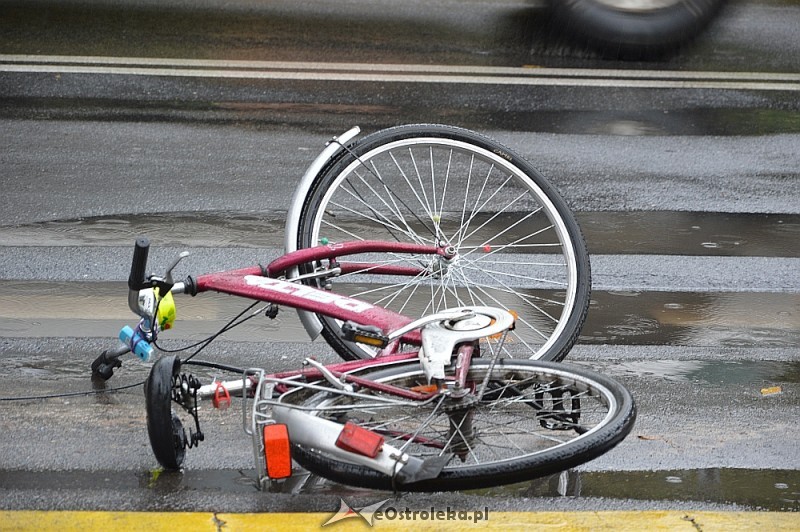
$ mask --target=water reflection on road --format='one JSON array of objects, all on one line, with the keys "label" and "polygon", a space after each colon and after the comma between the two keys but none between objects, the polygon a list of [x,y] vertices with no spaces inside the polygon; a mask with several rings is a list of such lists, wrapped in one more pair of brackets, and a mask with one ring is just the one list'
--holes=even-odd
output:
[{"label": "water reflection on road", "polygon": [[697,292],[628,292],[594,291],[589,316],[581,335],[581,343],[629,345],[673,345],[721,347],[800,347],[800,297],[793,293]]},{"label": "water reflection on road", "polygon": [[[588,318],[580,338],[580,344],[609,345],[654,345],[720,347],[796,348],[800,346],[800,297],[794,293],[682,292],[622,292],[595,290],[593,294]],[[38,281],[0,281],[0,336],[20,338],[71,337],[111,337],[132,319],[124,300],[126,289],[123,283],[56,282]],[[249,301],[218,294],[204,294],[203,298],[182,298],[178,303],[179,320],[174,329],[169,331],[169,339],[186,340],[203,338],[221,327],[247,305]],[[226,333],[226,339],[236,341],[252,341],[293,342],[306,337],[296,315],[291,309],[284,309],[275,320],[264,318],[251,321]]]},{"label": "water reflection on road", "polygon": [[[760,470],[717,468],[705,469],[645,471],[569,471],[530,481],[501,487],[463,492],[467,495],[480,496],[491,509],[495,500],[545,498],[568,498],[576,500],[594,498],[635,501],[686,501],[739,506],[743,510],[800,511],[800,472],[793,470]],[[3,478],[20,489],[34,489],[55,485],[70,485],[73,489],[96,490],[104,477],[112,477],[116,489],[148,492],[161,497],[182,493],[192,493],[200,501],[205,493],[223,492],[242,496],[257,495],[254,470],[223,470],[187,470],[183,472],[118,472],[56,471],[44,472],[12,471],[2,472]],[[377,500],[394,496],[389,492],[367,490],[340,485],[300,470],[286,481],[272,486],[269,491],[287,494],[333,495],[347,499],[366,498]],[[270,497],[270,493],[261,493],[265,499]]]},{"label": "water reflection on road", "polygon": [[793,470],[758,470],[714,468],[692,470],[587,472],[569,471],[533,482],[486,490],[485,495],[521,497],[563,496],[570,497],[601,497],[638,500],[681,501],[698,501],[725,504],[737,504],[749,509],[781,511],[800,510],[800,472]]},{"label": "water reflection on road", "polygon": [[[576,216],[584,234],[591,254],[643,254],[727,256],[757,256],[800,257],[800,248],[796,245],[800,234],[800,215],[784,214],[745,214],[671,211],[635,212],[578,212]],[[15,226],[0,227],[0,246],[105,246],[128,245],[139,235],[149,235],[155,246],[233,247],[260,248],[282,247],[285,213],[198,212],[186,213],[167,213],[127,215],[49,221]]]}]

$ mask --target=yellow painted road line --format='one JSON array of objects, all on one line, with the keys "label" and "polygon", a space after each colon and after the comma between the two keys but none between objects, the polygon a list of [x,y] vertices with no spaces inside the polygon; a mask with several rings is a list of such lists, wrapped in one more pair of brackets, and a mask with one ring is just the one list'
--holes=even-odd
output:
[{"label": "yellow painted road line", "polygon": [[[466,520],[402,520],[399,513],[394,519],[375,520],[372,529],[397,530],[440,530],[521,529],[571,531],[634,531],[651,530],[722,531],[728,532],[741,530],[788,531],[800,530],[800,513],[778,512],[707,512],[658,511],[538,512],[490,512],[487,520],[476,523]],[[82,531],[97,530],[165,532],[180,529],[196,531],[250,531],[279,530],[283,532],[320,529],[333,513],[252,513],[241,514],[200,512],[105,512],[83,511],[0,511],[0,531]],[[369,530],[370,526],[361,516],[355,516],[329,525],[324,529],[334,531]]]}]

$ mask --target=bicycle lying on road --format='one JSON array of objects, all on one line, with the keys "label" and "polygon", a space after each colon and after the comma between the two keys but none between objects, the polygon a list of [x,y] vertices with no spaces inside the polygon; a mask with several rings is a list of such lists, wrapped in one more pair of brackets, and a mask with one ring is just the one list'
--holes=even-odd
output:
[{"label": "bicycle lying on road", "polygon": [[[150,361],[160,333],[172,327],[175,317],[174,294],[227,293],[264,304],[260,312],[274,318],[281,307],[296,308],[311,337],[321,334],[345,361],[326,366],[309,357],[298,370],[273,373],[261,368],[242,369],[238,378],[204,383],[182,371],[194,355],[182,360],[172,353],[156,360],[145,383],[148,434],[154,454],[164,469],[180,469],[187,449],[203,440],[197,404],[207,400],[217,407],[229,406],[233,396],[242,396],[244,429],[252,438],[259,486],[291,476],[293,462],[316,474],[338,482],[368,488],[413,491],[470,489],[522,481],[571,468],[603,454],[625,438],[636,419],[633,398],[619,383],[592,371],[559,363],[576,341],[589,305],[589,259],[580,231],[564,201],[542,176],[509,149],[478,134],[453,127],[424,125],[390,128],[354,142],[356,128],[329,143],[301,180],[287,215],[285,254],[269,264],[189,277],[176,283],[171,272],[186,254],[181,254],[162,276],[146,275],[149,242],[142,237],[136,243],[129,281],[129,307],[142,319],[119,334],[123,344],[100,355],[91,366],[94,374],[107,380],[128,351]],[[242,323],[244,311],[220,332]],[[202,348],[220,333],[190,347]],[[187,435],[181,415],[193,424]]]}]

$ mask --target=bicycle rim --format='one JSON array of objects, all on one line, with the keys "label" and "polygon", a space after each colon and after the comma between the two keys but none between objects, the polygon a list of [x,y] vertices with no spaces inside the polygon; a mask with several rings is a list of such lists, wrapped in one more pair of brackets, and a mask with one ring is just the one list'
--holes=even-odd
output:
[{"label": "bicycle rim", "polygon": [[[294,458],[313,473],[338,482],[373,489],[399,489],[410,491],[455,490],[479,488],[519,482],[565,470],[597,457],[612,448],[628,434],[635,420],[635,409],[632,397],[620,384],[597,373],[557,363],[521,360],[500,360],[493,366],[487,360],[474,360],[469,378],[477,389],[489,372],[488,387],[482,398],[465,408],[449,398],[416,407],[398,404],[379,407],[367,398],[356,399],[332,393],[320,393],[300,402],[314,414],[341,422],[350,421],[383,435],[387,442],[409,454],[423,459],[446,455],[452,456],[437,478],[400,486],[391,477],[309,448],[295,447]],[[427,381],[418,364],[410,364],[369,374],[370,380],[404,387],[426,386]],[[302,394],[289,394],[282,399],[288,403],[302,398]],[[387,397],[377,392],[369,392],[373,396]]]},{"label": "bicycle rim", "polygon": [[[504,357],[556,360],[563,358],[576,340],[589,304],[590,271],[587,251],[574,217],[555,189],[530,165],[501,144],[469,131],[445,126],[403,126],[373,134],[347,150],[316,181],[305,203],[300,225],[299,247],[349,240],[383,240],[452,246],[457,254],[451,261],[439,257],[386,254],[358,258],[372,264],[419,267],[423,272],[415,277],[369,275],[369,269],[334,279],[334,289],[406,315],[421,316],[450,307],[474,305],[501,307],[517,315],[517,325],[504,346]],[[374,357],[374,350],[340,340],[338,322],[321,316],[325,338],[345,359]]]}]

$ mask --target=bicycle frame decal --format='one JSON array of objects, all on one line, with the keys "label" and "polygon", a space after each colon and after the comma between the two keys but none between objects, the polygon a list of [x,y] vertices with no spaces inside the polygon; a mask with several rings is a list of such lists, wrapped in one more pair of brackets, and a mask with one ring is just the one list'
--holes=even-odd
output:
[{"label": "bicycle frame decal", "polygon": [[353,299],[331,292],[322,291],[305,285],[300,285],[276,279],[251,275],[244,276],[245,283],[265,290],[278,292],[284,294],[289,294],[315,302],[325,304],[332,304],[339,308],[360,314],[375,307],[367,302]]},{"label": "bicycle frame decal", "polygon": [[[396,330],[410,323],[412,319],[387,309],[345,296],[305,285],[263,276],[261,266],[253,267],[198,276],[196,280],[197,292],[213,291],[225,293],[318,313],[338,320],[375,325],[386,331]],[[412,331],[402,337],[404,342],[414,345],[420,345],[419,331]]]}]

